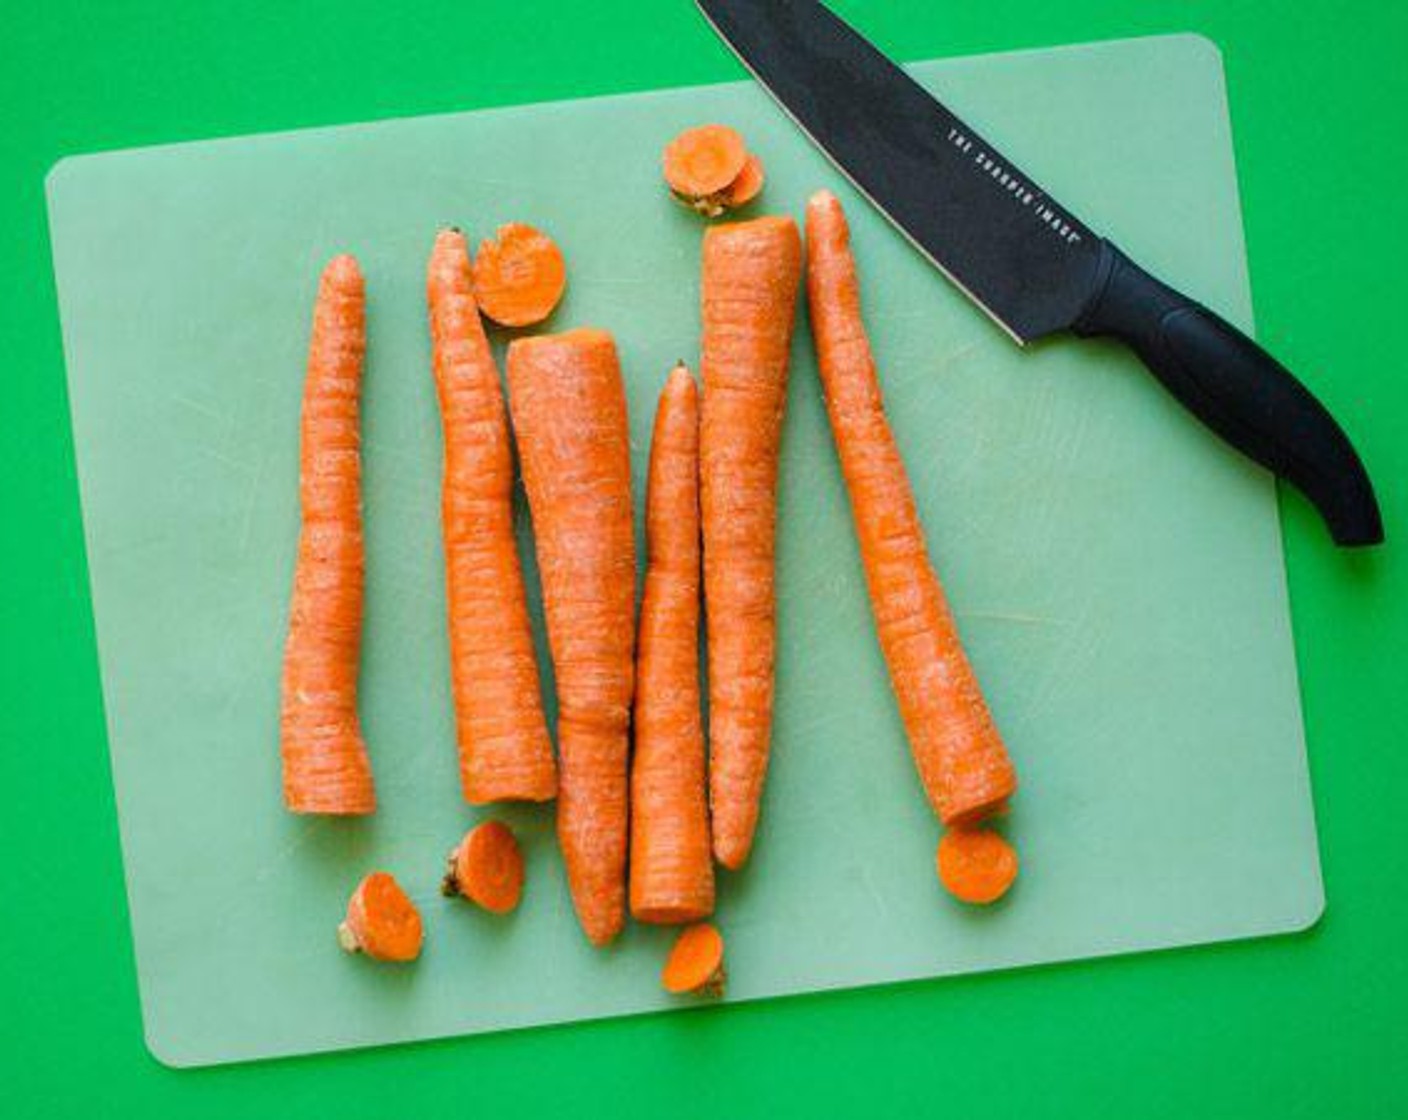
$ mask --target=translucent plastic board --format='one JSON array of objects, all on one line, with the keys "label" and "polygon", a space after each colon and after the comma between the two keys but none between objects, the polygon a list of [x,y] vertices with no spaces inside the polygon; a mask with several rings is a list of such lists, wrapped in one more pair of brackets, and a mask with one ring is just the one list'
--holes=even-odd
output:
[{"label": "translucent plastic board", "polygon": [[[678,128],[710,119],[736,123],[768,163],[763,209],[797,214],[817,186],[837,188],[848,206],[883,383],[939,566],[1023,783],[1006,828],[1023,853],[1023,877],[1007,901],[985,913],[962,909],[938,889],[932,864],[938,832],[913,771],[880,658],[804,320],[800,317],[781,474],[779,659],[773,764],[754,859],[742,874],[724,876],[718,916],[729,940],[731,1001],[1277,933],[1313,923],[1323,905],[1273,483],[1196,426],[1122,350],[1065,340],[1020,352],[863,203],[754,86],[745,83],[95,155],[62,162],[48,188],[112,760],[147,1040],[159,1059],[182,1067],[672,1008],[656,983],[668,932],[634,926],[607,952],[590,950],[573,917],[546,808],[508,811],[526,844],[530,880],[520,912],[497,919],[437,895],[443,855],[478,813],[460,801],[452,730],[438,513],[439,433],[423,308],[423,265],[437,225],[456,222],[477,237],[512,218],[550,229],[567,253],[571,288],[552,325],[602,324],[617,333],[629,392],[637,483],[642,484],[657,389],[675,359],[696,356],[699,220],[670,201],[658,178],[658,151]],[[1050,189],[1145,263],[1246,326],[1250,307],[1222,66],[1207,41],[1176,37],[918,65],[914,70]],[[295,545],[298,415],[311,298],[321,263],[343,249],[358,253],[368,276],[370,331],[364,421],[369,580],[361,704],[382,800],[374,820],[299,820],[281,808],[277,746],[279,668]],[[421,904],[430,936],[415,967],[383,967],[339,952],[333,933],[352,885],[369,868],[394,870]],[[540,618],[527,517],[520,542]]]}]

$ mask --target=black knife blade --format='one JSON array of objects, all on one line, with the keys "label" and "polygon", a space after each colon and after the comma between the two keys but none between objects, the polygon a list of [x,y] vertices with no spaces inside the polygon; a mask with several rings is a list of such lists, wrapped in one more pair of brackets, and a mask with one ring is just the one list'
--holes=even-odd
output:
[{"label": "black knife blade", "polygon": [[708,21],[787,113],[854,184],[942,271],[1021,344],[1061,331],[1117,337],[1130,345],[1171,393],[1229,443],[1302,490],[1319,509],[1337,543],[1348,546],[1380,543],[1384,530],[1372,485],[1348,437],[1314,396],[1279,362],[1217,315],[1152,277],[1048,195],[1028,176],[841,19],[815,0],[695,0]]}]

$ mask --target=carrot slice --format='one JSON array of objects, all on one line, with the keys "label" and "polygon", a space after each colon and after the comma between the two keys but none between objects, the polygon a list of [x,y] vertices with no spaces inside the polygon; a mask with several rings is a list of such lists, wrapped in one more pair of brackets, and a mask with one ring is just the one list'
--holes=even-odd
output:
[{"label": "carrot slice", "polygon": [[480,309],[492,320],[504,326],[518,327],[536,324],[548,318],[562,297],[566,284],[565,263],[560,249],[546,233],[524,223],[509,223],[499,227],[495,239],[482,241],[474,262],[474,286]]},{"label": "carrot slice", "polygon": [[511,411],[535,536],[549,642],[557,685],[560,767],[558,831],[574,905],[588,939],[597,946],[611,941],[624,925],[628,816],[628,735],[634,685],[635,556],[627,405],[613,336],[603,330],[581,329],[559,334],[519,339],[510,344],[507,361]]},{"label": "carrot slice", "polygon": [[664,149],[662,164],[665,181],[675,193],[690,199],[713,195],[726,189],[743,171],[748,156],[743,138],[736,130],[724,125],[709,124],[685,130],[674,138]]},{"label": "carrot slice", "polygon": [[1014,883],[1019,869],[1018,857],[1014,848],[998,833],[984,829],[960,829],[947,832],[939,841],[936,857],[938,875],[944,887],[959,900],[974,904],[988,904],[1002,897]]},{"label": "carrot slice", "polygon": [[357,712],[357,680],[363,613],[364,545],[361,511],[359,403],[365,340],[365,284],[356,259],[342,254],[325,266],[317,293],[302,407],[300,483],[301,525],[282,677],[281,744],[283,794],[287,807],[295,813],[368,814],[377,806],[372,771]]},{"label": "carrot slice", "polygon": [[930,803],[945,825],[973,824],[1003,808],[1016,789],[1016,774],[966,655],[939,580],[930,561],[910,484],[886,416],[873,358],[862,320],[857,277],[844,211],[834,195],[822,191],[811,198],[807,211],[808,285],[811,322],[826,405],[848,491],[879,638],[916,766]]},{"label": "carrot slice", "polygon": [[362,880],[352,894],[344,921],[338,928],[339,943],[349,952],[361,952],[376,960],[405,962],[417,959],[423,943],[422,921],[417,909],[390,873],[374,871]]},{"label": "carrot slice", "polygon": [[698,495],[699,412],[697,387],[688,369],[681,364],[670,375],[660,398],[651,445],[646,498],[646,530],[649,554],[639,621],[633,757],[631,779],[630,909],[642,921],[665,923],[692,922],[713,912],[714,886],[705,780],[705,756],[699,678],[700,529]]},{"label": "carrot slice", "polygon": [[447,590],[451,676],[463,797],[472,803],[512,800],[544,801],[556,797],[557,773],[541,699],[538,671],[513,523],[512,495],[514,476],[508,421],[497,367],[476,306],[466,241],[458,229],[439,232],[427,267],[427,295],[434,373],[444,430],[442,513]]},{"label": "carrot slice", "polygon": [[447,874],[442,885],[442,893],[448,896],[461,895],[492,913],[503,914],[513,911],[520,901],[524,879],[524,865],[520,848],[512,830],[499,820],[488,820],[472,828],[450,854]]},{"label": "carrot slice", "polygon": [[675,941],[662,969],[661,982],[665,990],[673,994],[695,994],[717,997],[722,995],[726,984],[723,936],[712,923],[703,922],[684,928]]},{"label": "carrot slice", "polygon": [[737,209],[752,201],[761,193],[765,183],[765,174],[761,159],[755,154],[749,152],[742,170],[723,192],[722,203],[726,209]]},{"label": "carrot slice", "polygon": [[702,522],[710,704],[710,796],[714,857],[728,869],[742,867],[751,849],[768,762],[775,661],[775,533],[778,462],[795,307],[801,272],[801,241],[791,217],[766,217],[712,227],[704,235],[701,288],[703,397],[700,441]]}]

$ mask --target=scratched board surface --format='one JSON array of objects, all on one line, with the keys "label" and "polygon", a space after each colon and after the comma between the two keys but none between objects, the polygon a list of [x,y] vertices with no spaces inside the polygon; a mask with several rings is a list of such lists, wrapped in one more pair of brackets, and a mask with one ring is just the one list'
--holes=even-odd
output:
[{"label": "scratched board surface", "polygon": [[[456,222],[477,236],[512,218],[548,228],[567,252],[571,288],[552,325],[600,324],[616,331],[625,368],[638,488],[659,385],[675,358],[696,354],[699,221],[670,203],[656,175],[659,148],[680,127],[711,118],[738,124],[769,163],[764,208],[796,214],[816,186],[836,187],[849,207],[869,315],[893,419],[942,574],[1024,784],[1005,827],[1024,857],[1024,876],[1008,900],[987,912],[966,911],[939,892],[932,867],[938,830],[914,777],[876,643],[803,318],[799,321],[781,475],[779,646],[774,762],[754,859],[743,874],[724,876],[718,914],[730,947],[730,999],[742,1000],[1274,933],[1310,924],[1323,906],[1272,482],[1193,425],[1118,349],[1062,342],[1020,352],[870,211],[751,84],[731,85],[115,153],[64,161],[48,184],[112,760],[146,1034],[161,1061],[196,1065],[669,1008],[655,981],[668,934],[635,926],[608,952],[591,951],[573,920],[547,809],[506,810],[525,842],[530,881],[519,913],[496,919],[437,896],[442,855],[478,813],[459,801],[448,684],[438,509],[439,438],[422,304],[424,258],[438,224]],[[914,71],[1096,227],[1245,326],[1250,308],[1221,61],[1204,40],[1177,37],[918,65]],[[298,820],[280,807],[277,754],[278,674],[295,542],[298,414],[309,305],[320,263],[343,249],[359,253],[369,280],[370,330],[364,425],[369,574],[362,708],[382,800],[374,820]],[[430,937],[416,967],[384,968],[339,953],[333,933],[350,886],[371,867],[396,871],[424,910]],[[519,518],[536,619],[540,616],[527,522]]]}]

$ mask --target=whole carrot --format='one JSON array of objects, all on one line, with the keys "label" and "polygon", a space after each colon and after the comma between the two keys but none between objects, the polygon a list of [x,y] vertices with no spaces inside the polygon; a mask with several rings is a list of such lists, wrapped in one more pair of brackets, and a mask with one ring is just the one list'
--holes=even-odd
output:
[{"label": "whole carrot", "polygon": [[614,340],[605,330],[584,329],[515,340],[507,352],[510,406],[534,528],[557,691],[560,768],[558,830],[574,904],[587,937],[597,946],[612,940],[624,923],[627,832],[628,734],[634,682],[633,633],[635,563],[626,402]]},{"label": "whole carrot", "polygon": [[744,863],[751,849],[768,759],[774,683],[775,637],[775,530],[778,459],[795,305],[801,270],[801,244],[795,222],[784,216],[713,227],[704,236],[702,278],[702,351],[701,490],[710,705],[710,791],[714,855],[725,866],[734,870]]},{"label": "whole carrot", "polygon": [[438,234],[427,269],[427,293],[434,373],[444,428],[444,457],[442,507],[452,673],[463,796],[473,804],[504,800],[547,801],[556,795],[557,774],[541,701],[537,666],[513,524],[512,505],[513,468],[508,425],[497,369],[476,305],[466,241],[460,231],[447,229]]},{"label": "whole carrot", "polygon": [[673,923],[694,921],[713,912],[714,886],[705,784],[705,757],[699,681],[698,644],[700,581],[700,530],[698,484],[699,417],[697,388],[690,371],[681,364],[670,374],[659,403],[651,445],[646,504],[648,559],[638,632],[634,733],[635,743],[631,779],[630,909],[642,921]]},{"label": "whole carrot", "polygon": [[376,802],[372,773],[356,710],[357,680],[363,610],[364,544],[361,514],[359,408],[365,339],[365,284],[355,258],[342,254],[326,265],[317,292],[302,408],[300,486],[301,526],[282,678],[281,746],[284,800],[288,808],[297,813],[366,814],[374,811]]},{"label": "whole carrot", "polygon": [[811,198],[807,211],[808,287],[811,322],[827,407],[848,491],[880,641],[920,777],[933,808],[946,825],[970,824],[1002,808],[1017,787],[1014,770],[965,654],[943,592],[930,561],[906,471],[885,415],[872,354],[862,320],[855,266],[849,246],[849,230],[839,201],[827,191]]}]

